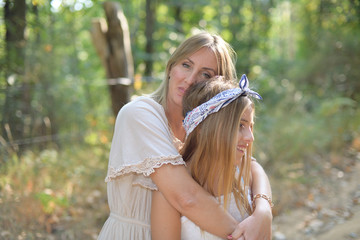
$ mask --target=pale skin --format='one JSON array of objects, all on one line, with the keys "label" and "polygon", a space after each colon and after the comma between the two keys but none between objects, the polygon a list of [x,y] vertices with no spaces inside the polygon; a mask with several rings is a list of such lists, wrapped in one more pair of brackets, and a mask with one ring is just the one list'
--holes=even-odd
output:
[{"label": "pale skin", "polygon": [[[153,203],[157,202],[156,198],[164,198],[169,203],[168,210],[176,214],[178,220],[173,223],[163,223],[159,229],[152,229],[152,239],[180,239],[180,232],[172,236],[164,236],[164,233],[170,231],[172,227],[180,224],[180,214],[186,216],[196,224],[207,231],[215,235],[225,238],[231,233],[234,239],[238,238],[243,235],[248,239],[271,239],[271,224],[272,218],[271,209],[268,203],[258,199],[256,203],[257,207],[253,215],[239,224],[230,214],[226,213],[213,196],[212,196],[193,180],[186,170],[185,166],[175,166],[170,164],[166,164],[159,168],[150,176],[154,183],[158,186],[159,192],[153,192]],[[168,93],[166,114],[172,131],[177,138],[183,141],[185,136],[185,132],[182,126],[182,98],[187,88],[197,81],[201,80],[205,80],[217,75],[217,65],[215,56],[213,52],[206,48],[202,48],[197,52],[173,66],[170,72],[169,92]],[[258,163],[254,162],[252,165],[252,173],[253,181],[252,190],[254,194],[261,193],[271,196],[270,185],[267,176],[262,168]],[[156,211],[157,206],[153,206],[152,211]],[[154,219],[152,214],[152,222],[158,222]]]}]

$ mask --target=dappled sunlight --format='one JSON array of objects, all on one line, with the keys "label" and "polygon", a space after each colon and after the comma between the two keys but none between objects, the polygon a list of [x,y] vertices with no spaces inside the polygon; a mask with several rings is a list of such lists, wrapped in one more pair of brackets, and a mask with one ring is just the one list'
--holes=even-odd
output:
[{"label": "dappled sunlight", "polygon": [[[249,76],[250,84],[264,99],[255,103],[256,113],[254,156],[266,171],[271,181],[275,206],[273,210],[274,219],[273,224],[274,240],[339,239],[358,239],[360,235],[360,192],[358,180],[360,173],[360,57],[360,1],[341,0],[323,1],[218,1],[205,1],[166,2],[156,1],[153,11],[146,12],[145,1],[129,1],[125,4],[118,3],[128,20],[131,50],[133,57],[134,77],[127,77],[131,99],[154,92],[164,78],[167,61],[180,42],[190,35],[203,29],[220,35],[235,49],[237,56],[236,68],[239,76],[244,73]],[[116,115],[112,110],[112,104],[121,102],[111,99],[109,75],[118,71],[117,65],[105,70],[104,64],[111,52],[120,50],[108,47],[107,36],[102,34],[96,50],[92,41],[92,22],[104,16],[103,1],[91,0],[52,0],[10,1],[0,0],[0,36],[0,86],[0,239],[96,239],[109,213],[105,179]],[[7,25],[18,15],[24,25]],[[24,3],[25,8],[18,12],[13,8],[16,3]],[[152,14],[155,24],[148,26],[146,17]],[[103,53],[104,59],[99,58],[97,50]],[[113,90],[121,85],[115,82]],[[4,7],[9,1],[9,8]]]}]

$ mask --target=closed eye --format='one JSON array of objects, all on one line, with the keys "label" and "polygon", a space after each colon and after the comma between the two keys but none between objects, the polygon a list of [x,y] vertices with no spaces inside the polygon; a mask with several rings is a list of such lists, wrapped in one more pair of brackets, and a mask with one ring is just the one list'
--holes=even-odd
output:
[{"label": "closed eye", "polygon": [[190,65],[187,63],[183,63],[182,66],[186,68],[190,68]]},{"label": "closed eye", "polygon": [[212,75],[206,72],[202,74],[206,79],[210,79],[212,76]]}]

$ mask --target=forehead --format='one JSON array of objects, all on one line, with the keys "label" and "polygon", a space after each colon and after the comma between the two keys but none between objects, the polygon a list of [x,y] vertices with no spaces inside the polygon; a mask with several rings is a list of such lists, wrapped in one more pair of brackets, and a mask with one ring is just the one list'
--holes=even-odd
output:
[{"label": "forehead", "polygon": [[241,121],[251,122],[252,123],[253,121],[254,111],[252,107],[250,106],[246,108],[243,113],[241,117]]},{"label": "forehead", "polygon": [[210,68],[214,70],[217,70],[218,66],[216,57],[215,53],[209,48],[207,47],[203,47],[189,56],[186,58],[192,61],[195,64],[199,65],[199,67],[208,68]]}]

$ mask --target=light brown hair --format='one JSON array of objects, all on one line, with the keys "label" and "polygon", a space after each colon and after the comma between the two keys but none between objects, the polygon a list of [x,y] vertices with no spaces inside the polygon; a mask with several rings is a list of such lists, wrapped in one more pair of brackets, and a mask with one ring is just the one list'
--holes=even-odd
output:
[{"label": "light brown hair", "polygon": [[[243,208],[249,214],[251,214],[251,208],[247,199],[247,192],[251,179],[250,171],[252,144],[250,143],[244,156],[238,168],[239,169],[238,176],[235,163],[236,159],[237,134],[239,129],[242,114],[249,107],[254,110],[254,105],[251,99],[246,96],[238,97],[238,98],[216,113],[211,114],[196,127],[189,135],[186,139],[184,146],[180,152],[186,162],[189,162],[189,166],[192,177],[211,194],[215,196],[224,195],[224,208],[227,208],[228,197],[230,193],[234,194],[235,200],[239,209],[243,214]],[[189,111],[213,97],[222,91],[237,87],[232,82],[226,81],[221,77],[217,77],[209,80],[196,83],[188,89],[183,99],[183,112],[184,116]]]}]

